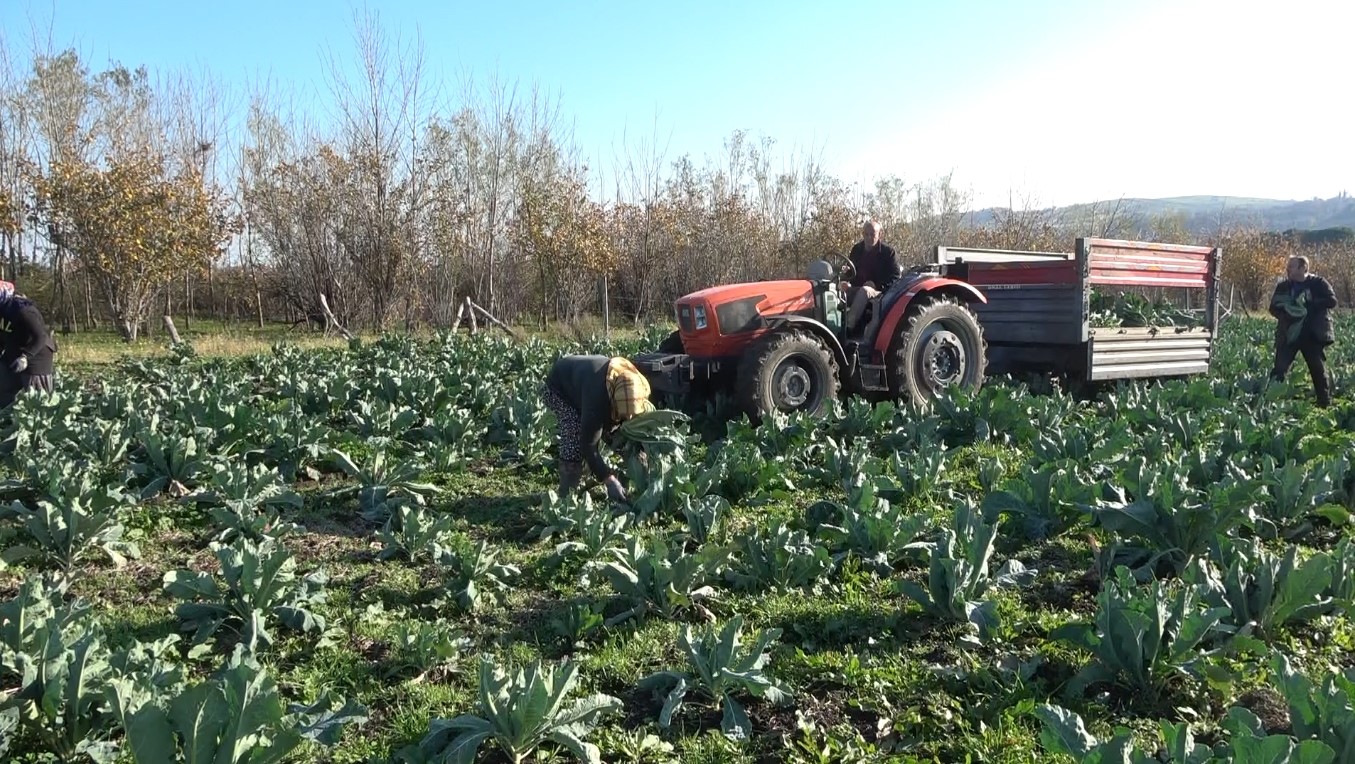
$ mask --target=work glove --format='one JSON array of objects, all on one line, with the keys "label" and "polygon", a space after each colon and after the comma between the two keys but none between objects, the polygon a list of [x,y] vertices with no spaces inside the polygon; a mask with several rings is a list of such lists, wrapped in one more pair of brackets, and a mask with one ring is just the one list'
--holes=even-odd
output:
[{"label": "work glove", "polygon": [[21,355],[14,361],[10,365],[10,370],[15,373],[20,373],[27,369],[28,365],[28,360],[26,356]]}]

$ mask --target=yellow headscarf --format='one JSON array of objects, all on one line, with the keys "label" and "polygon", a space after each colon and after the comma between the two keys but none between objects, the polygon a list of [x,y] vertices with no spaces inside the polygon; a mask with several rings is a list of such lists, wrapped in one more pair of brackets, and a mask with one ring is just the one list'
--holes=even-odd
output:
[{"label": "yellow headscarf", "polygon": [[651,389],[647,379],[632,362],[623,357],[613,357],[609,363],[606,382],[611,404],[612,417],[614,421],[624,422],[640,414],[654,411],[655,407],[649,400]]}]

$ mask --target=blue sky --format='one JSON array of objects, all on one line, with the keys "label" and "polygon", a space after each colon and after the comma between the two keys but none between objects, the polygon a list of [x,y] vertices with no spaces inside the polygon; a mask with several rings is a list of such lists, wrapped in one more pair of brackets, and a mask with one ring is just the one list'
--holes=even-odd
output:
[{"label": "blue sky", "polygon": [[[859,183],[891,172],[916,181],[951,172],[980,202],[1061,203],[1131,196],[1210,194],[1304,198],[1355,190],[1355,153],[1350,144],[1353,3],[1330,0],[1175,0],[1068,0],[917,2],[870,0],[647,4],[612,2],[443,2],[405,0],[372,4],[389,36],[422,35],[431,72],[453,88],[466,73],[481,79],[492,73],[557,94],[581,149],[596,167],[608,167],[624,133],[647,138],[656,130],[669,155],[718,156],[723,139],[736,129],[773,137],[782,151],[816,149],[836,176]],[[36,40],[79,50],[95,67],[111,60],[158,70],[208,69],[242,97],[251,83],[265,77],[291,88],[324,119],[326,51],[352,61],[354,3],[242,0],[208,3],[159,0],[3,0],[0,25],[10,45],[26,51]]]}]

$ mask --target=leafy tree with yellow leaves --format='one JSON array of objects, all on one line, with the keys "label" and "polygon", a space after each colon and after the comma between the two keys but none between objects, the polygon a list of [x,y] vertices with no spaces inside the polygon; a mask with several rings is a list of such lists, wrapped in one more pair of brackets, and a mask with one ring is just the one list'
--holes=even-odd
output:
[{"label": "leafy tree with yellow leaves", "polygon": [[88,160],[60,158],[52,162],[47,172],[34,178],[39,215],[54,243],[64,247],[94,279],[120,332],[127,341],[134,341],[157,296],[168,283],[188,270],[201,272],[221,254],[238,226],[237,218],[229,212],[225,197],[190,167],[171,176],[165,159],[147,150],[111,158],[102,166]]},{"label": "leafy tree with yellow leaves", "polygon": [[7,189],[0,188],[0,237],[17,235],[20,231],[22,221],[20,213],[22,208]]},{"label": "leafy tree with yellow leaves", "polygon": [[[615,271],[619,263],[620,254],[613,234],[611,217],[606,209],[588,197],[584,178],[581,173],[564,171],[552,173],[522,173],[519,178],[519,201],[516,212],[513,239],[518,250],[533,263],[537,272],[540,295],[540,316],[544,325],[549,307],[563,291],[574,297],[598,277]],[[566,307],[579,302],[566,296]]]}]

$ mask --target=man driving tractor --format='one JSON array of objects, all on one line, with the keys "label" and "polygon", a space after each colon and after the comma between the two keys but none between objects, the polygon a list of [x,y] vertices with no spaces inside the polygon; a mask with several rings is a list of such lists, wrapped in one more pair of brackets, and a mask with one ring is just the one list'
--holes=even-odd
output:
[{"label": "man driving tractor", "polygon": [[[902,267],[898,262],[895,250],[881,240],[881,225],[873,220],[868,220],[863,224],[861,241],[855,244],[849,256],[854,272],[850,280],[840,286],[850,305],[844,326],[849,334],[857,334],[862,320],[871,301],[886,292],[892,284],[902,276]],[[878,322],[880,316],[872,315],[872,323]]]}]

